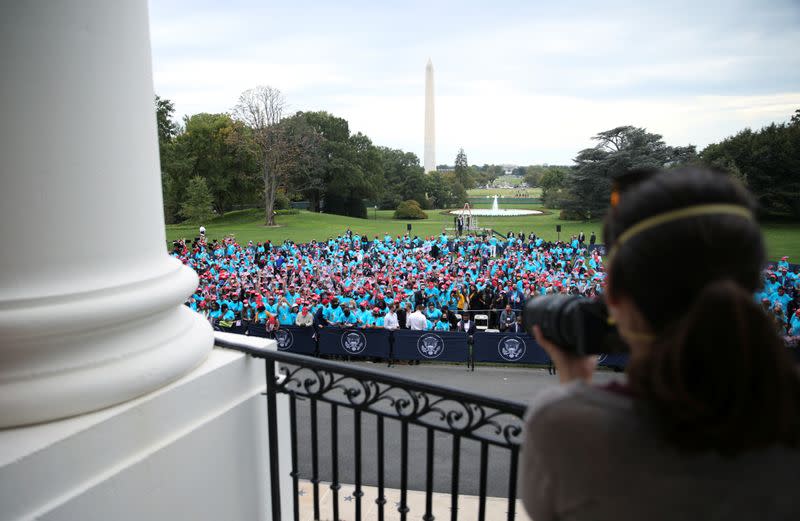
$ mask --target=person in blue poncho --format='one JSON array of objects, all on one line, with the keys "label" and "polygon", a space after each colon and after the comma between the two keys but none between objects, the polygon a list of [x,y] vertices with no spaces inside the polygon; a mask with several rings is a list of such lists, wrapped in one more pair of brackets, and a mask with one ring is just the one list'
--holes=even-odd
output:
[{"label": "person in blue poncho", "polygon": [[424,313],[427,319],[433,322],[437,320],[438,318],[442,316],[442,312],[435,307],[435,303],[432,301],[430,301],[427,308]]},{"label": "person in blue poncho", "polygon": [[437,331],[450,331],[450,324],[447,319],[447,316],[441,315],[435,323],[435,324],[433,329]]},{"label": "person in blue poncho", "polygon": [[277,306],[277,315],[279,323],[283,326],[288,325],[294,325],[294,319],[291,313],[291,308],[288,302],[285,297],[281,297],[281,298]]},{"label": "person in blue poncho", "polygon": [[776,291],[776,292],[769,296],[770,302],[773,304],[779,304],[781,307],[784,314],[788,313],[788,304],[793,300],[785,291],[784,286],[779,286]]},{"label": "person in blue poncho", "polygon": [[222,315],[221,306],[216,302],[212,302],[210,311],[208,316],[210,320],[214,321],[215,320],[219,320]]},{"label": "person in blue poncho", "polygon": [[795,337],[800,337],[800,307],[793,313],[789,323],[789,335]]},{"label": "person in blue poncho", "polygon": [[375,306],[372,310],[371,316],[369,317],[367,327],[378,328],[384,328],[384,317],[379,308]]},{"label": "person in blue poncho", "polygon": [[341,317],[341,325],[345,327],[354,327],[358,325],[358,318],[356,314],[348,307],[343,310]]},{"label": "person in blue poncho", "polygon": [[230,322],[235,320],[236,316],[234,312],[228,308],[227,304],[222,304],[221,309],[221,313],[220,320]]}]

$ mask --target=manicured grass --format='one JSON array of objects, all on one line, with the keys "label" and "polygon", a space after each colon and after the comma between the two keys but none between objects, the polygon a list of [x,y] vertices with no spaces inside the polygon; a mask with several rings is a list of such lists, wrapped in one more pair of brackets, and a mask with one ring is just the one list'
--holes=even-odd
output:
[{"label": "manicured grass", "polygon": [[788,255],[792,263],[800,263],[800,223],[763,223],[762,228],[767,244],[768,260],[778,261],[783,255]]},{"label": "manicured grass", "polygon": [[[372,237],[376,235],[382,236],[387,232],[394,236],[405,233],[407,223],[412,224],[412,234],[422,236],[440,234],[445,227],[453,228],[453,215],[443,215],[441,210],[428,210],[429,219],[414,221],[397,221],[392,218],[393,211],[387,210],[368,210],[368,220],[302,211],[295,215],[280,215],[276,217],[277,227],[264,227],[263,211],[247,210],[228,213],[205,224],[208,236],[214,238],[233,233],[241,241],[264,241],[281,242],[287,238],[298,242],[306,242],[313,239],[322,240],[339,235],[349,227],[355,232]],[[502,233],[523,231],[527,233],[532,231],[548,239],[556,239],[555,223],[563,224],[561,238],[583,230],[587,236],[594,229],[599,235],[600,227],[598,223],[586,223],[558,221],[557,214],[496,218],[478,217],[479,226],[493,228]],[[197,235],[198,226],[192,225],[170,225],[166,228],[168,241],[183,237],[191,238]],[[520,204],[514,206],[523,209],[534,209],[545,211],[540,205]],[[488,202],[477,207],[489,208],[492,204]]]},{"label": "manicured grass", "polygon": [[515,187],[522,183],[525,180],[520,176],[508,175],[504,175],[497,178],[493,184],[496,185],[507,185]]},{"label": "manicured grass", "polygon": [[[412,225],[412,234],[420,236],[436,235],[442,232],[443,228],[453,228],[453,217],[438,210],[428,210],[429,219],[417,221],[397,221],[392,218],[393,211],[374,211],[369,209],[369,219],[361,219],[302,211],[295,215],[281,215],[276,217],[277,227],[264,226],[264,212],[257,210],[247,210],[228,213],[205,224],[208,237],[219,238],[231,233],[241,242],[270,240],[274,243],[289,239],[298,242],[307,242],[313,239],[322,240],[342,234],[348,227],[355,232],[371,237],[388,233],[394,236],[405,233],[407,222]],[[548,212],[542,215],[496,218],[478,217],[479,225],[505,234],[509,231],[529,233],[533,232],[547,240],[557,239],[556,225],[562,225],[560,237],[564,239],[583,231],[588,238],[593,230],[601,242],[601,221],[562,221],[558,219],[558,212],[544,209],[541,205],[519,204],[514,207],[521,209],[532,209]],[[769,260],[776,260],[786,254],[795,262],[800,261],[800,224],[780,223],[768,223],[762,226],[767,242]],[[178,238],[193,238],[199,233],[196,225],[168,225],[166,229],[167,239],[171,241]],[[492,204],[488,202],[475,206],[487,208]]]},{"label": "manicured grass", "polygon": [[528,197],[535,198],[541,198],[541,188],[535,187],[533,188],[514,189],[488,188],[489,189],[479,188],[471,189],[467,191],[469,197],[478,197],[498,195],[500,197],[515,197],[519,190],[526,192]]}]

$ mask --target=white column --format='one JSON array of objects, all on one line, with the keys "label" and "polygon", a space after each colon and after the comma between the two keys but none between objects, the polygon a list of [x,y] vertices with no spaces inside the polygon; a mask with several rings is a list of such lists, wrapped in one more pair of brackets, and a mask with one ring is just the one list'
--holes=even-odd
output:
[{"label": "white column", "polygon": [[54,2],[14,0],[4,3],[0,20],[0,97],[3,117],[0,144],[0,428],[63,418],[123,402],[159,388],[189,372],[206,358],[214,341],[209,323],[180,304],[197,286],[197,275],[166,254],[146,0],[106,1],[75,0]]}]

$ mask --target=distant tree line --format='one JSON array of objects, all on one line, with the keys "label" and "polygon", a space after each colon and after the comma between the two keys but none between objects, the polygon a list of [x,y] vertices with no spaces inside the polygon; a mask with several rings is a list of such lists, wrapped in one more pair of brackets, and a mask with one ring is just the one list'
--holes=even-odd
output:
[{"label": "distant tree line", "polygon": [[[463,148],[459,150],[452,169],[444,165],[437,172],[425,173],[415,153],[374,145],[367,135],[351,132],[347,120],[323,111],[285,114],[285,101],[279,90],[268,87],[259,87],[243,92],[230,113],[201,113],[184,117],[182,124],[175,123],[173,102],[156,96],[155,105],[160,152],[165,217],[167,224],[183,221],[199,222],[240,207],[264,206],[266,223],[274,224],[274,211],[287,208],[292,200],[308,200],[311,210],[365,218],[368,204],[395,211],[402,202],[416,201],[420,209],[456,207],[466,202],[469,188],[490,185],[506,172],[501,165],[470,166]],[[541,187],[544,206],[561,210],[562,219],[592,219],[601,217],[607,208],[614,177],[637,168],[671,168],[698,163],[728,171],[751,189],[766,216],[800,219],[800,109],[787,123],[773,124],[756,131],[746,129],[697,153],[694,146],[668,146],[660,135],[632,126],[621,126],[595,134],[596,146],[579,151],[572,166],[536,165],[515,168],[511,174],[521,176],[529,187]]]},{"label": "distant tree line", "polygon": [[793,219],[800,219],[800,109],[797,109],[788,123],[772,124],[756,131],[747,128],[719,143],[710,145],[701,152],[700,157],[708,165],[724,169],[744,182],[757,198],[764,213],[776,217],[787,216]]},{"label": "distant tree line", "polygon": [[155,101],[160,153],[165,217],[167,224],[185,221],[198,222],[240,207],[264,206],[267,224],[274,224],[274,211],[286,208],[292,200],[308,200],[311,210],[367,218],[367,204],[394,210],[404,201],[416,201],[422,209],[461,206],[467,199],[466,190],[488,178],[480,170],[471,168],[425,174],[417,156],[411,152],[374,145],[367,135],[351,132],[347,120],[322,111],[285,114],[285,102],[279,90],[268,87],[258,87],[244,92],[230,113],[209,114],[202,113],[184,117],[182,124],[173,121],[174,107],[171,101],[156,96]]},{"label": "distant tree line", "polygon": [[592,138],[598,143],[593,147],[582,150],[577,155],[572,166],[528,167],[523,175],[528,185],[541,187],[544,206],[561,210],[561,218],[579,220],[601,218],[608,207],[613,179],[634,169],[661,168],[670,169],[693,164],[724,170],[747,186],[758,200],[763,217],[800,219],[800,109],[786,123],[769,125],[757,131],[746,129],[720,142],[708,146],[698,154],[693,145],[679,146],[668,146],[660,135],[632,126],[622,126],[599,133]]}]

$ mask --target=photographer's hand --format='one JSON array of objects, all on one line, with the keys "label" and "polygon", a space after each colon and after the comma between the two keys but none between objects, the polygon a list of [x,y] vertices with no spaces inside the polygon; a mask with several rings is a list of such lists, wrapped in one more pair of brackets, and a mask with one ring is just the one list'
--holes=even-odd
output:
[{"label": "photographer's hand", "polygon": [[548,354],[556,366],[561,383],[567,383],[574,380],[584,380],[587,382],[591,381],[592,376],[597,365],[597,356],[578,356],[565,353],[560,347],[544,337],[539,326],[535,324],[533,331],[535,339],[543,348]]}]

